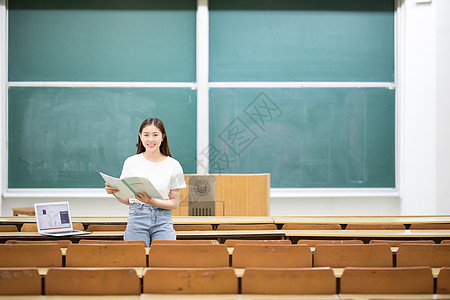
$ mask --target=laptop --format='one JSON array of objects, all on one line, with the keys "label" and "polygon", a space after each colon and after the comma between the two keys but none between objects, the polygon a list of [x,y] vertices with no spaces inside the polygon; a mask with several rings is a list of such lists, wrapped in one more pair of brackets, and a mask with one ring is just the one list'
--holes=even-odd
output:
[{"label": "laptop", "polygon": [[82,231],[73,229],[69,206],[69,202],[55,202],[51,203],[35,203],[34,206],[38,232],[41,234],[51,236],[65,236],[85,234],[92,233],[89,231]]}]

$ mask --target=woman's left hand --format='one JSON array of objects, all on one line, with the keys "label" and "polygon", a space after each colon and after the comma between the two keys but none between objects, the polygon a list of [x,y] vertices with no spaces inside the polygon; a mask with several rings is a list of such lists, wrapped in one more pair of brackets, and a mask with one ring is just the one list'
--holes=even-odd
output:
[{"label": "woman's left hand", "polygon": [[136,196],[137,199],[142,202],[153,206],[157,206],[158,201],[155,199],[151,197],[145,192],[140,193],[138,192]]}]

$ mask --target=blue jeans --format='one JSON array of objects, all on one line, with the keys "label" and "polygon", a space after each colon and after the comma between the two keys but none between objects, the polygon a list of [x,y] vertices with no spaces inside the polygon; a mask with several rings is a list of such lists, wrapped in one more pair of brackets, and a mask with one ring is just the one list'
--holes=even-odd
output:
[{"label": "blue jeans", "polygon": [[172,212],[170,210],[153,207],[147,204],[132,203],[129,208],[129,215],[126,229],[124,237],[124,240],[144,240],[149,247],[153,240],[176,240],[176,233],[173,227]]}]

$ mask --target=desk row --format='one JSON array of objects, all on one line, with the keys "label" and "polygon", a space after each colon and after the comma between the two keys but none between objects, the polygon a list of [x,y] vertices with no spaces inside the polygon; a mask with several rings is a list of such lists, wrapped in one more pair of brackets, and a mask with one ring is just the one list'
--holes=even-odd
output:
[{"label": "desk row", "polygon": [[235,270],[228,267],[222,268],[148,268],[142,269],[142,284],[137,271],[133,268],[50,268],[43,272],[36,268],[0,268],[0,294],[5,295],[19,294],[24,295],[38,295],[42,293],[46,295],[138,295],[142,292],[150,294],[291,294],[316,295],[357,294],[450,294],[450,268],[442,268],[434,281],[432,268],[426,267],[383,268],[343,268],[339,281],[332,269],[327,267],[319,268],[246,268],[239,277]]},{"label": "desk row", "polygon": [[[359,239],[366,243],[373,239],[378,239],[417,240],[421,239],[432,240],[439,244],[443,240],[450,239],[450,230],[212,230],[208,231],[177,231],[177,239],[215,239],[222,243],[229,239],[288,239],[295,243],[300,239]],[[124,231],[95,231],[86,235],[74,235],[67,238],[75,242],[81,239],[123,239]],[[12,239],[47,239],[49,238],[36,232],[0,232],[0,243]]]},{"label": "desk row", "polygon": [[43,243],[39,244],[0,244],[0,267],[99,267],[103,266],[110,267],[232,267],[238,268],[255,267],[333,267],[337,268],[350,267],[404,267],[415,266],[450,267],[450,245],[436,244],[403,244],[399,246],[394,255],[391,247],[386,244],[324,244],[318,245],[312,249],[308,245],[258,244],[238,244],[231,250],[223,244],[156,244],[151,246],[148,251],[141,243],[107,244],[71,244],[65,251],[64,256],[58,244]]},{"label": "desk row", "polygon": [[[298,230],[331,229],[396,229],[400,230],[409,229],[450,229],[450,216],[438,215],[433,216],[296,216],[292,217],[276,216],[272,217],[266,216],[173,216],[174,225],[180,230],[212,230],[221,229],[225,230],[242,229],[252,230],[255,229],[291,229]],[[72,219],[74,223],[82,223],[85,230],[90,225],[95,225],[90,229],[97,230],[94,226],[101,225],[115,225],[124,226],[127,222],[127,216],[91,216],[93,217],[74,216]],[[35,216],[4,216],[0,218],[0,224],[12,224],[18,226],[19,230],[23,224],[36,222]]]}]

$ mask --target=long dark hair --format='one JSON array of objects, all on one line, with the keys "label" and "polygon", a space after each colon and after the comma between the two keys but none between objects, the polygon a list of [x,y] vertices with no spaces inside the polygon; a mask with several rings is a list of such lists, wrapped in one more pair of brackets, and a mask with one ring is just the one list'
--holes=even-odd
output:
[{"label": "long dark hair", "polygon": [[[161,132],[162,134],[163,140],[160,147],[160,151],[163,155],[172,157],[169,148],[167,136],[163,122],[160,119],[156,118],[149,118],[145,120],[144,120],[141,125],[139,130],[139,134],[142,134],[143,129],[147,126],[152,125],[156,126]],[[138,134],[137,150],[136,154],[139,154],[145,152],[145,148],[141,141],[140,137]]]}]

